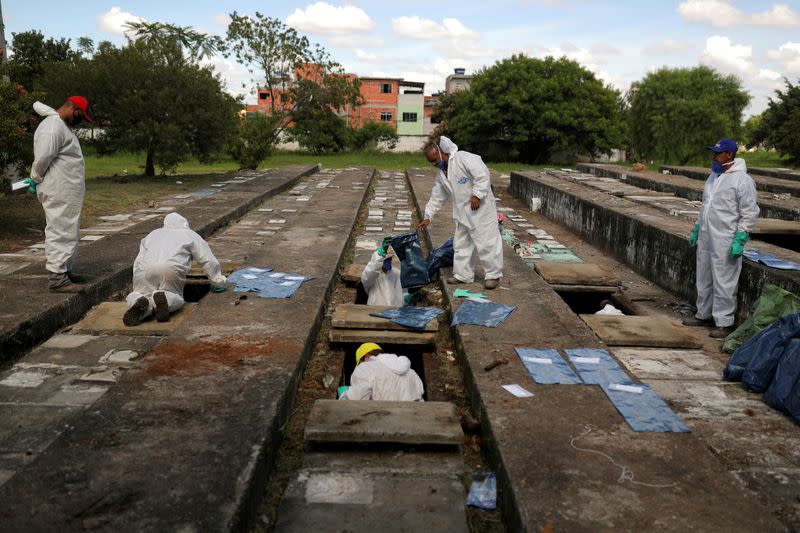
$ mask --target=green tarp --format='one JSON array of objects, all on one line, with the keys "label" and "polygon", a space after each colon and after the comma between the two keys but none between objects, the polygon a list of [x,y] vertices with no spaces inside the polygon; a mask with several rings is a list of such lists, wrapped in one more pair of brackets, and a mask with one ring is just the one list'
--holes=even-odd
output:
[{"label": "green tarp", "polygon": [[736,330],[726,337],[723,347],[723,351],[732,353],[754,335],[785,315],[800,311],[800,296],[795,295],[773,284],[765,284],[761,294],[754,306],[751,317],[740,325]]}]

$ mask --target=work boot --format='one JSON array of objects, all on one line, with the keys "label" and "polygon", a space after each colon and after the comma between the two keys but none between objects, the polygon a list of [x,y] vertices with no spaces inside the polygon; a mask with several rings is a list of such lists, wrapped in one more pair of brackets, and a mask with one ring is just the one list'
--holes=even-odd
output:
[{"label": "work boot", "polygon": [[72,272],[66,272],[67,276],[72,283],[77,284],[84,283],[88,281],[88,278],[85,276],[77,274],[73,274]]},{"label": "work boot", "polygon": [[715,327],[709,334],[710,338],[720,339],[724,339],[735,329],[732,325],[727,327]]},{"label": "work boot", "polygon": [[492,290],[498,287],[499,283],[499,279],[488,279],[484,280],[484,288],[487,290]]},{"label": "work boot", "polygon": [[466,283],[457,278],[453,276],[451,276],[447,278],[446,281],[448,284],[463,284]]},{"label": "work boot", "polygon": [[153,298],[155,305],[155,317],[158,322],[165,322],[169,321],[169,317],[170,315],[166,295],[161,291],[153,293]]},{"label": "work boot", "polygon": [[83,289],[83,286],[72,282],[67,273],[50,273],[49,275],[48,286],[49,292],[58,293],[73,293],[78,292]]},{"label": "work boot", "polygon": [[123,322],[125,326],[130,327],[136,326],[143,322],[147,315],[149,310],[149,303],[146,297],[139,297],[134,303],[126,312],[123,317]]},{"label": "work boot", "polygon": [[704,326],[709,327],[714,326],[714,322],[712,318],[706,319],[699,319],[695,317],[687,318],[682,320],[682,324],[688,326]]}]

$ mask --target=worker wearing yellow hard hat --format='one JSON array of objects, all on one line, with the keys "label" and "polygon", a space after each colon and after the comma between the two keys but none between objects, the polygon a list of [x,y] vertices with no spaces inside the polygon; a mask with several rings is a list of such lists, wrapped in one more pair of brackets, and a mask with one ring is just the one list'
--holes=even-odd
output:
[{"label": "worker wearing yellow hard hat", "polygon": [[423,383],[417,374],[411,367],[411,363],[408,357],[384,352],[377,343],[368,342],[359,346],[355,354],[356,367],[351,376],[349,387],[341,387],[339,399],[344,400],[420,401],[424,393]]}]

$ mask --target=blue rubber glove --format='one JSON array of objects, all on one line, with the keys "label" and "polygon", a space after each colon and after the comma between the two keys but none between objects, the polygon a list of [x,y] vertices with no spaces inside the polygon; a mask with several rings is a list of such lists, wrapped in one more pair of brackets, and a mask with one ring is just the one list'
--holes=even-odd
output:
[{"label": "blue rubber glove", "polygon": [[695,224],[694,228],[691,234],[688,239],[689,246],[693,248],[697,246],[697,243],[699,231],[699,224]]},{"label": "blue rubber glove", "polygon": [[37,183],[30,177],[26,177],[23,181],[28,184],[27,191],[33,194],[36,194],[37,190]]},{"label": "blue rubber glove", "polygon": [[734,234],[734,238],[730,247],[729,252],[730,257],[738,257],[743,256],[744,246],[749,238],[748,232],[742,231],[738,231]]},{"label": "blue rubber glove", "polygon": [[379,247],[376,251],[381,257],[385,257],[387,253],[389,246],[391,245],[392,237],[384,237]]}]

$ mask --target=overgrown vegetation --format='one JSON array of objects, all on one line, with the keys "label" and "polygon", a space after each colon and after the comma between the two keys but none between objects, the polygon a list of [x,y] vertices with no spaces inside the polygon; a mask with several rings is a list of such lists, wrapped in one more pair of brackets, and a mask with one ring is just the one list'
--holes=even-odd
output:
[{"label": "overgrown vegetation", "polygon": [[800,86],[785,80],[786,86],[785,90],[776,90],[775,98],[770,98],[768,106],[758,122],[753,128],[752,136],[748,141],[748,145],[762,145],[773,148],[785,156],[787,162],[792,165],[800,166]]}]

